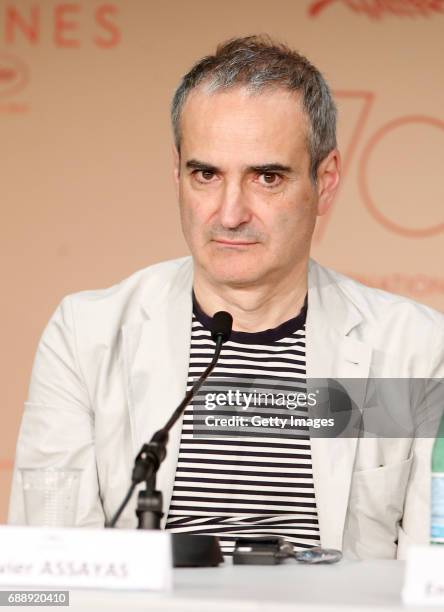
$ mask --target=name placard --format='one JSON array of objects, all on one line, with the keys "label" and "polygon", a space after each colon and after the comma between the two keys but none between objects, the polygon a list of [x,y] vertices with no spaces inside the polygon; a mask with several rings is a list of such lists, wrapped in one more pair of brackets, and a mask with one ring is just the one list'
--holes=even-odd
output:
[{"label": "name placard", "polygon": [[413,546],[409,548],[408,552],[405,577],[402,598],[405,604],[425,606],[444,606],[444,575],[443,571],[444,563],[444,545],[423,546]]},{"label": "name placard", "polygon": [[169,590],[172,586],[172,551],[170,533],[162,531],[113,529],[13,527],[9,526],[0,526],[0,586],[35,586],[92,588],[126,590]]}]

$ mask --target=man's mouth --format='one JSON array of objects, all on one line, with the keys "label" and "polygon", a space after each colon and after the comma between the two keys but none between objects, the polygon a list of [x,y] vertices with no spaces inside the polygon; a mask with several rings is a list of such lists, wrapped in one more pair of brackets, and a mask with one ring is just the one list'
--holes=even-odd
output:
[{"label": "man's mouth", "polygon": [[234,247],[252,246],[253,245],[258,244],[258,242],[256,241],[248,241],[236,240],[218,239],[214,239],[214,242],[223,246]]}]

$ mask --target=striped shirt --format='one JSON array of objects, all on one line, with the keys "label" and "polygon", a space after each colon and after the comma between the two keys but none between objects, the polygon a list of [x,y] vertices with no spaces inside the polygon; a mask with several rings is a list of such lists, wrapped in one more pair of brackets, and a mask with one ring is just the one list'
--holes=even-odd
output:
[{"label": "striped shirt", "polygon": [[[306,301],[299,315],[274,329],[256,333],[233,332],[229,341],[224,344],[218,364],[207,382],[185,411],[175,481],[166,526],[171,532],[218,535],[224,555],[232,554],[235,539],[244,536],[274,535],[283,537],[300,549],[320,544],[312,468],[309,428],[291,426],[290,418],[307,417],[307,407],[290,404],[296,392],[306,391],[305,337]],[[214,346],[209,329],[211,320],[194,300],[188,381],[188,389],[201,374],[214,355]]]}]

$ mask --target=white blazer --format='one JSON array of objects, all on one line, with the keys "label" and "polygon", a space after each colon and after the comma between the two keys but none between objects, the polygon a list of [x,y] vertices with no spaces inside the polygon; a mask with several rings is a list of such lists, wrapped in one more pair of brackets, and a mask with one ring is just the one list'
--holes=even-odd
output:
[{"label": "white blazer", "polygon": [[[81,292],[64,298],[43,333],[36,355],[29,392],[19,434],[9,513],[10,524],[25,524],[19,467],[73,467],[82,469],[77,524],[83,526],[102,526],[118,507],[128,487],[134,458],[143,443],[163,424],[185,394],[188,368],[192,311],[193,260],[187,257],[150,266],[109,289]],[[385,438],[312,438],[313,474],[322,546],[342,549],[346,556],[362,558],[403,558],[408,542],[428,542],[431,439]],[[352,392],[359,409],[365,404],[367,377],[440,378],[444,377],[444,315],[406,298],[371,289],[311,261],[309,265],[308,311],[306,325],[306,350],[307,376],[314,378],[336,377],[364,379]],[[157,483],[164,495],[164,524],[172,493],[181,432],[180,420],[171,432],[167,456],[159,471]],[[415,410],[414,397],[400,396],[392,400],[394,413]],[[136,494],[119,521],[120,527],[135,527]]]}]

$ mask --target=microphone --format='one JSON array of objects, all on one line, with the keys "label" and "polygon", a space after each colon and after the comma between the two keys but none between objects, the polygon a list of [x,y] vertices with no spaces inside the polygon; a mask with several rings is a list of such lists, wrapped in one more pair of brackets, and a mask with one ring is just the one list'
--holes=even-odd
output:
[{"label": "microphone", "polygon": [[105,524],[106,527],[115,527],[120,516],[130,499],[137,485],[142,482],[146,482],[148,490],[139,492],[138,508],[136,512],[139,519],[138,528],[160,529],[160,520],[162,516],[162,501],[161,492],[154,491],[156,474],[166,455],[166,447],[169,437],[169,432],[190,402],[214,369],[218,361],[223,343],[230,339],[233,321],[232,315],[225,311],[218,311],[213,317],[211,324],[211,336],[216,345],[212,360],[204,372],[185,395],[183,400],[175,410],[163,428],[154,433],[150,442],[144,444],[136,457],[132,474],[132,483],[123,501],[110,521]]},{"label": "microphone", "polygon": [[218,337],[221,336],[222,338],[221,342],[224,343],[230,338],[232,329],[233,320],[232,315],[225,311],[218,311],[213,317],[212,322],[212,326],[211,335],[214,342],[217,342]]}]

